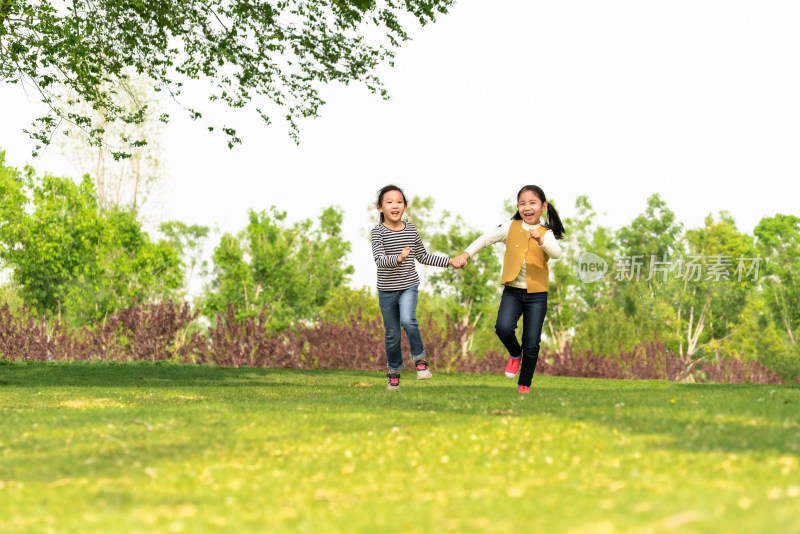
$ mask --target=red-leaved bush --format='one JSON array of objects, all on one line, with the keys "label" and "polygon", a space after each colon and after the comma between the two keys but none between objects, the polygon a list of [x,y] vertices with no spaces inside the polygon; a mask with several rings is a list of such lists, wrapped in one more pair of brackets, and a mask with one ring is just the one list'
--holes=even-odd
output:
[{"label": "red-leaved bush", "polygon": [[[139,306],[121,310],[100,324],[71,330],[58,321],[43,322],[27,309],[13,314],[6,303],[0,309],[0,358],[15,360],[110,361],[165,360],[188,363],[208,363],[224,366],[247,366],[307,369],[345,369],[385,371],[384,329],[380,317],[364,317],[360,310],[353,314],[348,324],[322,322],[297,326],[281,332],[272,332],[265,327],[265,310],[259,316],[238,320],[231,305],[204,333],[195,323],[200,313],[185,303],[164,302]],[[639,344],[631,351],[608,357],[583,350],[575,350],[568,344],[562,352],[542,350],[536,372],[547,375],[594,378],[687,380],[734,383],[748,382],[782,384],[782,377],[759,363],[730,358],[715,362],[700,362],[680,357],[668,350],[665,344],[656,340]],[[464,348],[473,329],[448,317],[438,325],[430,315],[423,326],[428,361],[435,372],[502,373],[506,356],[490,350],[482,358]],[[404,335],[402,340],[404,355],[410,352]]]},{"label": "red-leaved bush", "polygon": [[[258,366],[311,369],[317,368],[328,369],[385,370],[384,329],[380,317],[364,317],[360,309],[352,315],[349,324],[322,322],[293,328],[280,333],[273,333],[264,328],[265,316],[264,311],[257,317],[250,317],[243,321],[236,319],[233,308],[229,306],[226,315],[216,317],[215,325],[209,329],[208,361],[227,366]],[[462,353],[460,348],[465,335],[469,330],[457,323],[447,320],[446,324],[439,328],[430,316],[424,328],[426,332],[426,353],[433,368],[443,370],[446,364],[451,370],[457,370]],[[409,353],[407,339],[402,337],[402,346],[405,354]],[[468,352],[470,360],[475,358]]]},{"label": "red-leaved bush", "polygon": [[243,321],[235,318],[233,307],[229,305],[227,313],[216,318],[215,325],[209,328],[209,346],[207,352],[207,361],[226,366],[243,366],[298,368],[329,368],[373,370],[378,368],[377,360],[384,343],[375,335],[382,323],[378,318],[363,318],[360,312],[354,316],[349,326],[330,323],[319,323],[312,326],[301,326],[278,333],[268,331],[265,327],[265,310],[257,317],[249,317]]},{"label": "red-leaved bush", "polygon": [[199,315],[199,311],[192,311],[188,303],[163,302],[165,303],[143,305],[122,310],[113,315],[101,324],[77,329],[70,329],[56,319],[49,323],[39,320],[25,307],[16,315],[11,312],[7,304],[0,307],[0,357],[8,359],[42,361],[107,361],[168,360],[182,362],[202,361],[207,349],[205,337],[199,332],[189,333],[195,320]]},{"label": "red-leaved bush", "polygon": [[51,331],[61,332],[62,328],[58,322],[54,322],[53,326],[49,328],[46,322],[39,320],[25,308],[17,316],[11,312],[7,303],[0,307],[0,356],[7,359],[26,360],[48,360],[48,355],[52,354],[57,343],[58,334],[52,336]]}]

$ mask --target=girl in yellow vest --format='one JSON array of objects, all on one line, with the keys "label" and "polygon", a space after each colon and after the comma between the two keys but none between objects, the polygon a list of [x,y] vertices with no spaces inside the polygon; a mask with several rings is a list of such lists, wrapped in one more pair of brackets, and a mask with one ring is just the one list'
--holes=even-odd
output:
[{"label": "girl in yellow vest", "polygon": [[[509,359],[505,369],[506,378],[514,378],[519,372],[518,387],[519,393],[529,393],[532,380],[538,357],[542,327],[546,313],[549,281],[548,260],[560,258],[561,250],[557,240],[563,238],[564,228],[554,207],[548,203],[542,189],[534,185],[525,185],[517,195],[517,212],[512,219],[475,240],[460,257],[454,258],[452,262],[455,267],[464,267],[469,259],[482,249],[501,241],[506,244],[501,281],[504,287],[495,327],[497,335],[509,353]],[[515,332],[519,317],[523,316],[522,343],[518,341]],[[546,211],[546,222],[542,224],[541,215]]]}]

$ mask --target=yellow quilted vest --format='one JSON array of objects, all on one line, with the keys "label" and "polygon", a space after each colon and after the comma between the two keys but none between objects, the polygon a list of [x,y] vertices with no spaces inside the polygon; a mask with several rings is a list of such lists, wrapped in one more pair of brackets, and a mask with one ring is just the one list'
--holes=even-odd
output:
[{"label": "yellow quilted vest", "polygon": [[[548,255],[539,245],[537,241],[530,237],[529,231],[522,228],[522,220],[515,220],[511,223],[505,243],[506,247],[501,278],[501,283],[506,284],[514,280],[519,274],[523,258],[526,264],[527,293],[548,292],[549,282]],[[538,227],[540,234],[544,236],[548,229],[543,227]]]}]

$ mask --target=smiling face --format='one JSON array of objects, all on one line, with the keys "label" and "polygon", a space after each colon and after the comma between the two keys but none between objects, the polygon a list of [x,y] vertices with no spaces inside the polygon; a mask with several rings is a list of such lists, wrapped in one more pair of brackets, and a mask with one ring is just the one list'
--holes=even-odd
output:
[{"label": "smiling face", "polygon": [[539,224],[542,211],[547,207],[547,203],[542,203],[541,199],[533,192],[528,190],[523,190],[518,197],[518,211],[524,222],[531,225]]},{"label": "smiling face", "polygon": [[377,210],[384,215],[386,226],[399,226],[402,221],[402,217],[406,209],[406,205],[403,193],[395,190],[384,193]]}]

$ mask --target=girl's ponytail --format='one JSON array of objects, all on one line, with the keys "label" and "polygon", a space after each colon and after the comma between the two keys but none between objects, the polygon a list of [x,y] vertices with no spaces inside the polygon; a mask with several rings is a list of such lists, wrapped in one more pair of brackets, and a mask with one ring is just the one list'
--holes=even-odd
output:
[{"label": "girl's ponytail", "polygon": [[547,215],[546,219],[547,219],[545,226],[551,230],[556,238],[557,239],[562,239],[565,232],[562,222],[552,202],[549,202],[546,211]]}]

